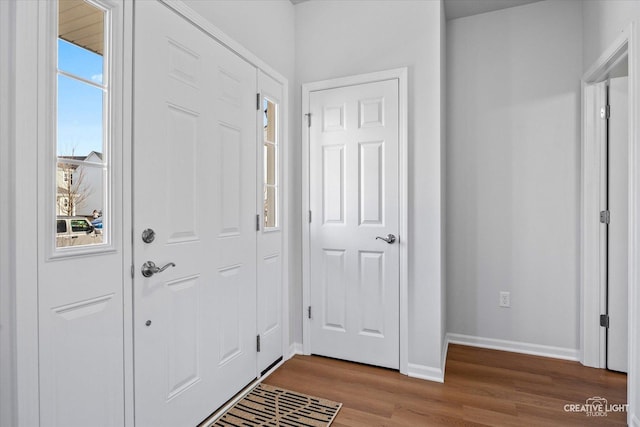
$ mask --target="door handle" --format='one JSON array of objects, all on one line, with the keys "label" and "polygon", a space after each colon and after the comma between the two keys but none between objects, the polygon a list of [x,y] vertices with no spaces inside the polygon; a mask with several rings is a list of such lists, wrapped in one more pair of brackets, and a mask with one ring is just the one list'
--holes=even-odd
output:
[{"label": "door handle", "polygon": [[145,277],[150,277],[157,273],[160,273],[166,270],[167,268],[176,266],[176,264],[172,262],[168,263],[162,267],[157,267],[154,262],[150,261],[146,261],[143,265],[141,269],[142,275]]},{"label": "door handle", "polygon": [[392,244],[395,242],[396,238],[393,234],[388,234],[387,237],[383,237],[379,236],[376,237],[376,240],[379,239],[384,241],[388,243],[388,244]]}]

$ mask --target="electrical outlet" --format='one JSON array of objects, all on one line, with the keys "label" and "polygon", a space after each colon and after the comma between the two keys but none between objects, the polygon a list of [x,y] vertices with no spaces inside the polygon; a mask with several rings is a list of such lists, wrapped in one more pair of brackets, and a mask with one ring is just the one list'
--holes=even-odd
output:
[{"label": "electrical outlet", "polygon": [[508,308],[511,306],[510,303],[510,292],[501,291],[499,295],[499,306]]}]

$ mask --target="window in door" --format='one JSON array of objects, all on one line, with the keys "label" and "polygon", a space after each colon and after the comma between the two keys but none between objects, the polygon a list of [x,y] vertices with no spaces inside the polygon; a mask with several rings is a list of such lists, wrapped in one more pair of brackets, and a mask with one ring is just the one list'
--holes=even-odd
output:
[{"label": "window in door", "polygon": [[263,223],[265,231],[266,230],[279,228],[279,211],[278,207],[279,199],[279,164],[278,160],[279,146],[278,117],[278,104],[267,97],[263,97],[264,122],[263,155],[263,180],[264,202]]},{"label": "window in door", "polygon": [[108,195],[111,172],[108,160],[111,144],[111,136],[109,132],[110,110],[109,41],[109,11],[96,2],[81,0],[59,0],[58,5],[58,23],[56,89],[56,137],[55,210],[57,220],[73,218],[71,224],[83,224],[83,234],[61,232],[57,226],[56,248],[102,244],[107,243],[110,230],[107,226],[109,216]]}]

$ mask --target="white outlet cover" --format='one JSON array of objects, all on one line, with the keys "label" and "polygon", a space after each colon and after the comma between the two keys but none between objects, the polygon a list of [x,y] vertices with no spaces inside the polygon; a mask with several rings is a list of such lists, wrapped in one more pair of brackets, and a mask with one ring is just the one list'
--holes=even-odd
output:
[{"label": "white outlet cover", "polygon": [[499,306],[502,307],[508,308],[511,306],[510,303],[510,292],[502,291],[499,296]]}]

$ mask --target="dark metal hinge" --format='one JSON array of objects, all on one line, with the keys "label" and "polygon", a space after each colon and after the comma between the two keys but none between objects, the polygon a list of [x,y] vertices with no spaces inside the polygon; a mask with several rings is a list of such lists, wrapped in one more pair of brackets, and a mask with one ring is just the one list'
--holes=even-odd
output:
[{"label": "dark metal hinge", "polygon": [[312,318],[311,311],[311,306],[308,306],[308,318],[310,319]]},{"label": "dark metal hinge", "polygon": [[600,317],[600,326],[602,327],[609,328],[609,316],[606,314],[601,314]]},{"label": "dark metal hinge", "polygon": [[260,97],[261,99],[260,93],[257,93],[256,96],[256,109],[259,110],[260,110],[261,106],[260,105]]},{"label": "dark metal hinge", "polygon": [[307,113],[304,115],[307,119],[308,127],[311,127],[311,113]]},{"label": "dark metal hinge", "polygon": [[606,120],[610,118],[611,110],[610,105],[605,105],[605,106],[601,108],[600,113],[601,119],[602,119]]},{"label": "dark metal hinge", "polygon": [[261,340],[260,335],[257,335],[256,343],[257,347],[257,352],[260,352],[261,350]]},{"label": "dark metal hinge", "polygon": [[610,211],[606,210],[600,212],[600,222],[605,224],[609,224],[610,222]]},{"label": "dark metal hinge", "polygon": [[312,221],[312,212],[313,211],[309,210],[309,223],[313,222]]},{"label": "dark metal hinge", "polygon": [[258,213],[256,216],[256,231],[259,231],[260,229],[260,216]]}]

